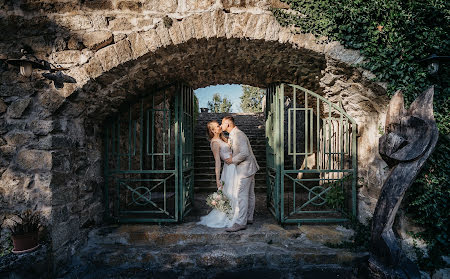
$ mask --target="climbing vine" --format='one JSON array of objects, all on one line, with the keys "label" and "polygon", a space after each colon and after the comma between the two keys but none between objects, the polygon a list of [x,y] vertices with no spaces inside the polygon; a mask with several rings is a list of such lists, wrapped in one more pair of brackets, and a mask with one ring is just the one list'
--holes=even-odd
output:
[{"label": "climbing vine", "polygon": [[448,206],[450,171],[449,159],[450,144],[449,140],[450,128],[450,70],[447,64],[441,65],[438,74],[431,74],[426,64],[419,61],[433,54],[444,56],[450,54],[450,2],[445,0],[413,0],[409,1],[395,0],[377,0],[373,1],[357,0],[283,0],[290,5],[290,9],[273,9],[273,13],[281,25],[294,27],[292,32],[311,33],[318,35],[319,42],[338,41],[346,47],[359,50],[366,59],[360,66],[369,70],[376,75],[375,81],[387,82],[387,92],[389,96],[401,89],[408,106],[418,95],[431,85],[435,85],[434,113],[441,136],[435,151],[429,159],[413,185],[408,192],[403,205],[413,221],[424,227],[425,231],[417,235],[429,243],[429,256],[420,261],[422,268],[432,270],[440,265],[440,255],[449,253],[448,226],[449,206]]}]

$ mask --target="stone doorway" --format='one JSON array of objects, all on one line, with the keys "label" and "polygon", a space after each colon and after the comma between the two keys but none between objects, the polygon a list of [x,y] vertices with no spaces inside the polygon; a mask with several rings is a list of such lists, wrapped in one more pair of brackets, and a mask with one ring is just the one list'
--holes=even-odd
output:
[{"label": "stone doorway", "polygon": [[28,6],[6,4],[4,28],[13,32],[5,32],[2,53],[19,52],[19,43],[31,43],[38,58],[70,69],[64,73],[76,79],[76,83],[66,83],[63,88],[57,88],[36,70],[28,80],[18,74],[18,70],[0,65],[2,102],[0,102],[1,188],[4,208],[9,211],[17,208],[36,207],[44,211],[44,217],[49,223],[49,236],[55,269],[63,265],[85,242],[90,231],[103,222],[103,174],[102,161],[104,136],[102,129],[109,116],[116,114],[125,103],[146,95],[149,91],[169,85],[178,80],[188,81],[194,89],[212,84],[241,83],[259,87],[281,81],[294,83],[319,93],[335,103],[341,101],[345,109],[359,123],[359,177],[365,178],[365,184],[360,190],[358,207],[361,220],[370,215],[375,205],[382,179],[384,163],[378,155],[378,125],[383,122],[387,99],[383,85],[370,81],[372,74],[357,67],[364,58],[356,51],[347,49],[335,42],[327,42],[308,34],[294,34],[287,28],[280,26],[268,9],[269,4],[261,6],[261,1],[249,1],[243,5],[234,1],[216,1],[218,5],[211,6],[203,1],[191,1],[188,6],[185,1],[158,1],[172,4],[130,5],[138,10],[132,10],[113,1],[82,1],[73,5],[61,0],[56,6],[37,2],[34,10]]},{"label": "stone doorway", "polygon": [[206,133],[206,124],[210,121],[215,120],[220,122],[223,117],[230,115],[234,117],[236,125],[246,134],[250,141],[254,153],[260,167],[260,169],[255,176],[255,185],[256,201],[255,218],[262,218],[266,220],[271,217],[267,207],[267,201],[266,172],[265,167],[266,163],[265,126],[264,113],[218,113],[200,112],[195,128],[194,137],[194,192],[194,208],[190,216],[187,216],[187,221],[199,220],[199,216],[206,215],[210,209],[206,204],[205,201],[207,195],[217,190],[215,181],[214,160]]}]

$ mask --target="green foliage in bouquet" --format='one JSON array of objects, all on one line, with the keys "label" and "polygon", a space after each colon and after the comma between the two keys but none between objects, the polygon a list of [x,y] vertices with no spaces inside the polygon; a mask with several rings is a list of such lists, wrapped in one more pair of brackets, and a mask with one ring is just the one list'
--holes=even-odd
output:
[{"label": "green foliage in bouquet", "polygon": [[[209,206],[227,214],[230,218],[231,213],[232,215],[232,210],[231,205],[229,200],[220,188],[218,191],[211,194],[206,198],[206,202]],[[224,187],[225,183],[225,182],[222,181],[222,187]]]}]

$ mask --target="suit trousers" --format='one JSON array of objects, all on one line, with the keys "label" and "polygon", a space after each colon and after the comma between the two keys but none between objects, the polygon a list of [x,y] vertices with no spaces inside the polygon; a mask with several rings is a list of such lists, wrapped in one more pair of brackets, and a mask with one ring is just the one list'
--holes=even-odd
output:
[{"label": "suit trousers", "polygon": [[246,225],[248,220],[253,220],[253,218],[255,207],[255,194],[254,190],[255,184],[255,175],[239,179],[238,192],[238,201],[239,213],[238,217],[235,222],[241,225]]}]

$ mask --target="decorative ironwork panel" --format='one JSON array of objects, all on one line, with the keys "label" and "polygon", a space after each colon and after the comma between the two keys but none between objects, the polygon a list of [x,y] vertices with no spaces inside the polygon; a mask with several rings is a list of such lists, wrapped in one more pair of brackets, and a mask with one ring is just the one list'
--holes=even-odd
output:
[{"label": "decorative ironwork panel", "polygon": [[[290,84],[279,84],[274,90],[272,86],[268,88],[267,100],[266,125],[269,121],[273,130],[267,132],[267,155],[274,154],[272,169],[276,171],[272,176],[279,180],[272,184],[279,185],[279,192],[275,191],[279,198],[280,208],[279,221],[285,223],[320,222],[333,222],[344,221],[351,214],[356,214],[356,191],[357,169],[356,144],[356,123],[343,109],[341,104],[334,104],[317,94],[299,86]],[[274,96],[279,105],[273,105],[269,95]],[[267,190],[274,191],[271,187]]]},{"label": "decorative ironwork panel", "polygon": [[180,201],[181,217],[183,217],[188,213],[189,213],[193,206],[194,184],[194,155],[193,151],[194,129],[194,94],[193,89],[180,83],[177,90],[180,95],[180,102],[179,104],[181,120],[180,129],[180,151],[182,154],[180,164],[181,162],[181,196]]},{"label": "decorative ironwork panel", "polygon": [[280,173],[281,175],[280,162],[281,148],[279,140],[280,123],[280,95],[279,97],[280,89],[275,85],[271,85],[266,90],[266,107],[265,114],[266,122],[265,120],[266,136],[266,174],[267,196],[267,205],[269,209],[278,221],[280,218]]},{"label": "decorative ironwork panel", "polygon": [[181,85],[173,85],[165,88],[151,94],[134,103],[128,105],[116,115],[106,121],[105,130],[105,200],[107,218],[120,222],[173,222],[180,221],[184,215],[189,204],[186,200],[192,201],[192,195],[186,195],[186,188],[190,191],[193,186],[193,164],[192,153],[193,121],[192,114],[193,106],[188,105],[188,98],[193,98],[192,89]]}]

